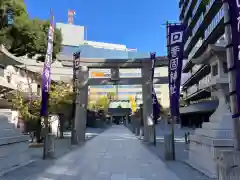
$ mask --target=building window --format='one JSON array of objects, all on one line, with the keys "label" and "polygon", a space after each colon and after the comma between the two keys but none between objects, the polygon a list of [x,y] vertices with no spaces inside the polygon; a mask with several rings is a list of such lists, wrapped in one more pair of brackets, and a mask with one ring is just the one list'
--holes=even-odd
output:
[{"label": "building window", "polygon": [[224,73],[228,73],[228,71],[227,62],[223,62],[223,71]]},{"label": "building window", "polygon": [[213,66],[212,64],[212,76],[217,76],[218,74],[218,64],[214,64]]}]

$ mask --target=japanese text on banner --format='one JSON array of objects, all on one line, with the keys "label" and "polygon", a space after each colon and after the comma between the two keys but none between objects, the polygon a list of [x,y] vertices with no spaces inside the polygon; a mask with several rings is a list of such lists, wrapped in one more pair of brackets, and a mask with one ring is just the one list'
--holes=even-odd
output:
[{"label": "japanese text on banner", "polygon": [[169,85],[170,101],[170,105],[171,115],[174,116],[178,116],[179,114],[179,102],[180,90],[181,72],[182,68],[183,52],[183,42],[184,26],[182,25],[170,25],[168,30],[168,43],[169,41],[168,47],[169,67]]},{"label": "japanese text on banner", "polygon": [[240,78],[240,38],[239,40],[240,32],[240,0],[227,0],[227,1],[229,5],[230,25],[231,25],[232,41],[234,61],[234,65],[232,66],[235,67],[230,69],[236,71],[236,87],[235,91],[233,90],[234,91],[229,94],[236,95],[237,103],[237,112],[234,112],[233,117],[234,118],[239,117],[240,115],[240,82],[239,84]]},{"label": "japanese text on banner", "polygon": [[41,113],[40,111],[41,116],[47,116],[48,114],[48,105],[49,89],[51,82],[51,67],[52,61],[53,45],[54,33],[53,16],[51,17],[52,21],[49,27],[48,35],[47,50],[46,54],[45,59],[42,76],[42,96],[41,109]]}]

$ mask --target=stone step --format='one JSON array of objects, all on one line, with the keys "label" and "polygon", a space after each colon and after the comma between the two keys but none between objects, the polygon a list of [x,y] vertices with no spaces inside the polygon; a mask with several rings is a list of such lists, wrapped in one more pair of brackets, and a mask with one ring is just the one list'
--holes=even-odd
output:
[{"label": "stone step", "polygon": [[0,145],[4,145],[8,144],[17,143],[25,141],[28,141],[29,137],[30,136],[24,135],[22,134],[20,130],[21,129],[16,128],[16,126],[13,121],[12,118],[13,113],[11,110],[5,109],[0,109]]},{"label": "stone step", "polygon": [[32,160],[31,152],[30,154],[29,152],[28,143],[18,143],[16,144],[6,145],[0,146],[0,162],[1,160],[0,167],[0,174],[9,170],[10,169],[26,163]]},{"label": "stone step", "polygon": [[216,139],[211,137],[195,134],[191,134],[193,135],[190,135],[189,139],[191,140],[189,141],[194,141],[194,142],[207,145],[217,147],[233,147],[234,145],[233,139]]},{"label": "stone step", "polygon": [[211,178],[217,178],[216,165],[215,165],[213,160],[211,159],[207,159],[207,157],[202,154],[200,156],[199,153],[194,151],[189,151],[189,157],[187,161],[185,162],[194,168],[200,171],[207,176]]},{"label": "stone step", "polygon": [[16,143],[25,142],[29,140],[29,136],[25,135],[18,135],[16,136],[2,137],[0,137],[0,146],[3,145],[11,144]]},{"label": "stone step", "polygon": [[201,155],[208,154],[212,155],[210,156],[215,158],[217,155],[219,150],[226,150],[230,148],[233,148],[231,147],[215,147],[203,144],[200,144],[193,141],[190,141],[189,150],[194,151],[200,154]]},{"label": "stone step", "polygon": [[228,139],[233,139],[233,131],[229,129],[228,130],[224,129],[210,129],[200,128],[195,130],[195,134],[199,135],[206,136],[213,138]]},{"label": "stone step", "polygon": [[202,128],[207,129],[233,129],[232,122],[232,120],[227,119],[225,120],[221,120],[221,122],[219,121],[215,121],[205,122],[202,124]]},{"label": "stone step", "polygon": [[7,128],[9,129],[4,128],[6,129],[1,129],[0,133],[0,137],[4,138],[3,137],[17,136],[21,135],[21,133],[18,129],[14,130],[16,129],[11,129]]}]

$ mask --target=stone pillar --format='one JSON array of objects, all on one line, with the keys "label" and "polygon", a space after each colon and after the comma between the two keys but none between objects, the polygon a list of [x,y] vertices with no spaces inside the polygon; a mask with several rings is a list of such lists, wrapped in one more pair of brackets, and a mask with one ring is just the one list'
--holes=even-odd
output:
[{"label": "stone pillar", "polygon": [[[216,96],[218,99],[218,106],[213,114],[209,117],[209,122],[203,122],[202,127],[195,130],[194,134],[190,135],[189,155],[189,159],[187,161],[190,165],[199,170],[211,178],[217,178],[218,174],[216,159],[218,155],[217,152],[219,151],[231,149],[233,148],[233,126],[232,115],[229,109],[229,105],[226,101],[226,94],[228,94],[227,88],[227,84],[223,85],[217,84],[212,87],[213,93],[212,91],[212,96]],[[211,81],[214,82],[224,82],[222,78],[217,79],[212,78]]]},{"label": "stone pillar", "polygon": [[85,140],[86,125],[87,117],[87,113],[88,95],[88,79],[89,75],[88,68],[85,66],[80,66],[78,73],[78,88],[76,108],[75,123],[77,139],[78,139],[78,142],[84,142]]},{"label": "stone pillar", "polygon": [[154,128],[155,128],[153,119],[152,118],[152,109],[153,111],[152,102],[152,91],[151,72],[151,62],[150,60],[148,61],[143,62],[142,73],[142,93],[143,107],[143,111],[144,129],[144,141],[151,143],[155,142],[154,141]]},{"label": "stone pillar", "polygon": [[240,178],[240,151],[232,150],[222,150],[220,151],[216,151],[217,173],[217,178],[220,180],[239,180]]}]

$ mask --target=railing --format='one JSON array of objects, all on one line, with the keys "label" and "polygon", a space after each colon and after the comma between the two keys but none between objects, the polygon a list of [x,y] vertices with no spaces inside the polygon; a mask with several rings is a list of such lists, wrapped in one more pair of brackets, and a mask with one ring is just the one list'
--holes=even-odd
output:
[{"label": "railing", "polygon": [[183,99],[186,99],[187,98],[187,94],[184,90],[183,95]]},{"label": "railing", "polygon": [[216,0],[209,0],[208,4],[206,5],[206,9],[205,14],[207,14],[210,9],[211,8],[213,4]]},{"label": "railing", "polygon": [[183,84],[191,78],[192,78],[192,76],[203,66],[201,65],[194,65],[192,69],[192,73],[188,73],[185,75],[185,79],[187,79],[181,83]]},{"label": "railing", "polygon": [[185,8],[184,17],[185,19],[188,12],[192,2],[192,0],[189,0],[187,7]]},{"label": "railing", "polygon": [[194,8],[192,13],[192,17],[194,17],[197,11],[202,0],[198,0]]},{"label": "railing", "polygon": [[[203,13],[199,18],[197,22],[192,31],[192,34],[194,35],[195,34],[202,23],[204,19]],[[191,41],[193,36],[192,36],[191,38],[190,35],[184,46],[184,50],[186,50],[188,46]]]},{"label": "railing", "polygon": [[179,0],[179,8],[183,8],[182,7],[184,3],[184,1],[183,0]]},{"label": "railing", "polygon": [[204,87],[208,85],[211,79],[211,73],[209,74],[199,81],[199,88],[203,89]]},{"label": "railing", "polygon": [[204,35],[205,41],[207,39],[212,32],[217,26],[223,17],[224,15],[223,8],[223,6],[213,19],[212,21],[207,28],[204,33]]},{"label": "railing", "polygon": [[201,39],[199,39],[196,44],[192,49],[190,53],[189,52],[188,61],[189,61],[193,58],[195,54],[201,46],[203,44],[203,40]]},{"label": "railing", "polygon": [[192,18],[191,16],[188,20],[188,26],[189,26],[192,20]]},{"label": "railing", "polygon": [[202,23],[204,19],[204,15],[202,13],[198,20],[195,26],[192,31],[192,34],[195,34]]},{"label": "railing", "polygon": [[187,7],[184,6],[186,5],[184,5],[186,0],[184,2],[183,0],[180,10],[180,14],[183,14],[184,16],[185,12],[182,12],[183,10],[186,11]]},{"label": "railing", "polygon": [[187,89],[187,96],[189,96],[194,93],[197,92],[198,88],[198,86],[196,84],[192,86]]},{"label": "railing", "polygon": [[[220,10],[213,19],[212,21],[207,28],[204,33],[204,40],[206,40],[212,32],[217,26],[223,17],[224,15],[223,8],[220,9]],[[199,45],[197,45],[193,48],[189,54],[188,60],[190,60],[201,46],[203,44],[203,40],[201,38],[199,42],[198,40]],[[195,34],[202,23],[204,19],[204,17],[206,14],[204,15],[202,14],[196,24],[194,28],[193,29],[192,34]],[[184,50],[186,50],[187,47],[191,41],[191,38],[190,40],[188,39],[184,46]],[[212,3],[213,4],[214,0],[210,0],[213,1],[213,2],[210,2],[209,6],[211,7]]]},{"label": "railing", "polygon": [[[192,31],[192,34],[194,35],[197,31],[199,27],[203,21],[204,18],[203,13],[199,18],[195,26]],[[186,50],[188,46],[191,41],[193,36],[192,37],[189,37],[188,39],[184,45],[184,50]],[[194,51],[194,48],[191,50]],[[191,54],[191,53],[192,52],[188,53]],[[190,57],[189,59],[191,59]],[[195,52],[194,53],[195,55]]]},{"label": "railing", "polygon": [[192,75],[193,75],[203,66],[201,65],[194,65],[192,69]]},{"label": "railing", "polygon": [[186,50],[188,46],[191,41],[192,37],[190,35],[184,45],[184,50]]}]

